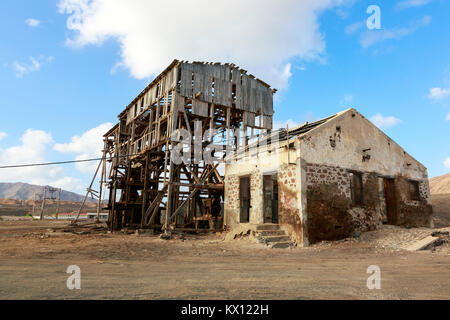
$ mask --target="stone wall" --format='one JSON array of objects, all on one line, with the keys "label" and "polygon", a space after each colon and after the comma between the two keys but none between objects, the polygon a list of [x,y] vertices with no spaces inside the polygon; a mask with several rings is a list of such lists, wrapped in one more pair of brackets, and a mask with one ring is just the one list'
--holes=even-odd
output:
[{"label": "stone wall", "polygon": [[420,200],[411,200],[409,196],[410,192],[409,178],[398,176],[395,181],[397,197],[398,197],[398,205],[397,209],[398,211],[397,224],[402,226],[411,227],[432,227],[432,206],[429,200],[429,185],[428,180],[422,181],[419,184],[419,190]]},{"label": "stone wall", "polygon": [[[225,180],[225,203],[224,207],[225,215],[225,224],[231,227],[240,223],[240,175],[226,175]],[[249,222],[253,224],[258,224],[263,223],[262,217],[263,203],[262,176],[259,170],[255,169],[249,174],[244,174],[241,176],[250,176],[250,190],[251,196]]]},{"label": "stone wall", "polygon": [[373,173],[363,173],[363,186],[364,194],[362,206],[354,206],[352,201],[351,178],[349,171],[343,168],[314,164],[306,164],[307,195],[308,234],[309,242],[313,243],[325,240],[336,240],[352,236],[356,231],[359,232],[373,230],[382,223],[383,219],[380,197],[379,196],[379,183],[377,175]]},{"label": "stone wall", "polygon": [[[356,232],[363,232],[373,230],[387,222],[387,212],[385,200],[383,180],[377,173],[369,172],[362,172],[363,192],[363,204],[356,206],[352,200],[351,177],[349,170],[342,168],[316,164],[306,164],[307,197],[308,235],[310,243],[326,240],[336,240],[351,236]],[[395,225],[412,227],[431,227],[432,215],[432,208],[429,199],[429,185],[427,180],[420,181],[419,185],[420,201],[410,199],[409,179],[402,176],[395,176],[395,196],[397,200],[396,208],[397,214]]]},{"label": "stone wall", "polygon": [[[378,173],[368,172],[362,172],[363,199],[361,204],[354,205],[352,190],[352,177],[349,169],[327,165],[308,163],[304,162],[301,169],[299,165],[282,163],[277,169],[278,195],[278,216],[280,227],[285,230],[298,245],[313,243],[325,240],[337,240],[352,236],[358,233],[373,230],[387,222],[387,212],[385,200],[383,179]],[[250,224],[264,224],[263,216],[264,204],[262,171],[256,166],[250,171],[246,171],[241,174],[226,175],[225,182],[225,222],[227,226],[233,227],[240,223],[240,213],[239,182],[240,176],[250,176],[251,207],[250,212]],[[397,214],[395,225],[418,227],[431,225],[432,210],[430,200],[428,180],[424,180],[419,182],[420,201],[410,199],[409,179],[402,176],[395,176],[395,196],[397,200],[396,208]],[[305,189],[306,206],[300,197]],[[300,176],[304,179],[302,183]]]}]

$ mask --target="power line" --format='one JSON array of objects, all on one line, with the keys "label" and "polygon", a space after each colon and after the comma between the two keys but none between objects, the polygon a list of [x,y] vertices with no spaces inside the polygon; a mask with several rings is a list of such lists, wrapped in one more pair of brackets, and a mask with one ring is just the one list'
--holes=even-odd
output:
[{"label": "power line", "polygon": [[[65,161],[55,162],[42,163],[26,164],[16,165],[0,166],[0,169],[15,168],[27,167],[42,166],[54,165],[65,164],[75,163],[88,162],[95,161],[104,160],[105,158],[91,158],[92,159],[74,160]],[[107,159],[109,159],[110,158],[106,158]]]},{"label": "power line", "polygon": [[[45,166],[54,165],[69,164],[74,163],[79,163],[96,161],[105,160],[112,160],[115,156],[113,157],[107,158],[94,158],[78,160],[72,160],[55,162],[39,163],[28,164],[12,165],[0,166],[0,169],[21,168],[26,167],[28,167]],[[285,131],[285,129],[279,129],[277,130],[273,130],[270,134],[266,133],[261,135],[262,138],[268,138],[265,136],[269,135],[269,137],[275,133]],[[122,155],[118,156],[120,158],[137,155],[139,154],[133,154],[129,155]],[[260,135],[260,134],[256,135],[259,139]],[[249,145],[244,148],[249,149]]]}]

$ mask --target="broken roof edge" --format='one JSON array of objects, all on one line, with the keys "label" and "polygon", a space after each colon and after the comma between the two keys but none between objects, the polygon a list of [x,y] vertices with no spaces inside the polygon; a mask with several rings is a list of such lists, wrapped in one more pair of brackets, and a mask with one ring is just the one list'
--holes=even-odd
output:
[{"label": "broken roof edge", "polygon": [[[137,102],[149,89],[160,81],[163,76],[164,76],[171,70],[177,66],[184,63],[189,64],[201,64],[218,65],[222,65],[229,66],[234,69],[238,69],[242,74],[247,74],[247,70],[241,68],[233,63],[208,62],[202,62],[196,61],[190,62],[186,60],[182,60],[174,59],[171,64],[167,67],[159,74],[139,93],[125,108],[122,112],[120,112],[118,116],[119,118],[126,114],[127,110],[137,103]],[[272,89],[272,93],[274,94],[278,91],[276,88],[272,88],[269,84],[251,74],[248,75],[269,89]]]},{"label": "broken roof edge", "polygon": [[161,79],[166,74],[180,63],[180,61],[176,59],[174,59],[171,64],[167,67],[152,80],[126,107],[118,116],[119,118],[125,114],[127,110],[135,104],[152,86],[158,83]]},{"label": "broken roof edge", "polygon": [[119,123],[117,123],[102,136],[105,138],[106,138],[112,135],[113,132],[118,129],[119,125]]},{"label": "broken roof edge", "polygon": [[294,139],[302,140],[312,135],[319,133],[326,126],[338,120],[347,113],[358,114],[361,118],[361,119],[374,128],[400,149],[407,156],[412,160],[427,170],[426,166],[416,159],[401,146],[362,114],[352,107],[325,118],[323,118],[313,122],[306,122],[287,131],[286,128],[281,128],[273,131],[269,134],[262,136],[260,140],[253,142],[247,146],[247,149],[257,145],[262,141],[272,139],[276,134],[280,134],[278,142],[283,142],[280,146],[287,144],[287,141]]},{"label": "broken roof edge", "polygon": [[297,137],[302,137],[309,133],[309,134],[313,134],[320,130],[322,128],[327,124],[333,120],[349,112],[356,112],[360,114],[358,111],[353,108],[348,108],[348,109],[338,112],[328,117],[320,119],[316,121],[312,122],[307,122],[299,126],[289,130],[290,133],[293,132],[297,131],[303,127],[312,126],[309,130],[296,134]]}]

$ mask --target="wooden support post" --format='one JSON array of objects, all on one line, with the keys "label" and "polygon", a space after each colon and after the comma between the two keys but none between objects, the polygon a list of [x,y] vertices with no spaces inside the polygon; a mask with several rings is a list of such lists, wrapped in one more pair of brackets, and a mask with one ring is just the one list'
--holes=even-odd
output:
[{"label": "wooden support post", "polygon": [[88,196],[91,192],[92,186],[95,180],[95,179],[103,160],[100,160],[99,164],[98,165],[93,178],[91,181],[89,188],[88,188],[82,203],[79,209],[77,216],[72,222],[71,224],[75,224],[78,220],[82,210],[83,210],[85,204]]},{"label": "wooden support post", "polygon": [[286,125],[286,134],[287,140],[286,138],[287,142],[287,150],[288,160],[287,162],[289,166],[290,163],[290,149],[289,132],[289,127],[287,123]]},{"label": "wooden support post", "polygon": [[141,229],[144,225],[145,217],[145,211],[146,211],[145,207],[147,203],[148,193],[148,184],[149,176],[148,178],[149,166],[150,156],[147,152],[145,164],[144,183],[144,187],[142,196],[143,200],[142,202],[141,219]]},{"label": "wooden support post", "polygon": [[98,223],[100,220],[100,213],[102,209],[102,198],[103,184],[105,183],[106,165],[106,142],[105,140],[103,153],[102,160],[102,168],[100,180],[99,192],[99,196],[98,200],[97,209],[96,222]]},{"label": "wooden support post", "polygon": [[[174,185],[173,185],[175,173],[175,166],[173,156],[174,156],[173,152],[170,152],[169,176],[168,183],[167,205],[166,212],[166,216],[164,226],[163,228],[165,233],[168,234],[169,232],[169,227],[170,217],[172,213],[174,202],[173,191],[174,193]],[[176,104],[174,104],[174,108],[172,108],[172,118],[170,122],[172,124],[171,128],[175,128],[175,126],[178,122],[178,110]],[[171,141],[172,149],[173,151],[173,145]]]},{"label": "wooden support post", "polygon": [[[180,212],[181,208],[185,205],[188,200],[195,196],[199,189],[197,188],[195,188],[189,195],[180,205],[176,211],[170,216],[170,220]],[[212,169],[208,170],[208,173],[204,175],[201,181],[201,185],[202,184],[206,183],[208,179],[217,167],[222,161],[218,161],[213,167],[211,164]]]},{"label": "wooden support post", "polygon": [[213,141],[214,125],[214,119],[215,105],[213,104],[211,104],[210,111],[210,134],[211,144]]}]

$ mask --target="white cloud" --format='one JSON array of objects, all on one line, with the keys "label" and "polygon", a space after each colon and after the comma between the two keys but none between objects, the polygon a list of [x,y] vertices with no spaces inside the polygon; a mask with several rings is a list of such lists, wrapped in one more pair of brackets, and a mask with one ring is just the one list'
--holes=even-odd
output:
[{"label": "white cloud", "polygon": [[390,29],[372,30],[366,31],[361,34],[360,40],[360,44],[363,48],[367,48],[375,44],[388,40],[400,39],[414,32],[419,28],[427,26],[431,21],[431,16],[426,16],[421,19],[414,22],[408,27],[399,27]]},{"label": "white cloud", "polygon": [[[3,150],[0,147],[0,166],[51,162],[47,159],[48,152],[52,149],[64,153],[76,155],[75,159],[79,160],[98,157],[102,155],[101,151],[103,148],[103,134],[112,127],[112,123],[105,123],[87,131],[80,136],[74,136],[69,143],[55,143],[50,133],[40,130],[27,129],[21,138],[21,144]],[[53,165],[49,166],[40,166],[4,169],[0,169],[0,182],[25,182],[40,185],[48,185],[79,193],[84,193],[86,185],[81,179],[65,175],[63,166],[58,165]],[[93,174],[99,162],[92,162],[78,163],[74,165],[80,172],[84,173]],[[0,132],[0,139],[7,135],[5,133]]]},{"label": "white cloud", "polygon": [[25,22],[28,26],[32,27],[36,27],[40,25],[40,20],[35,19],[31,18],[29,20],[28,18]]},{"label": "white cloud", "polygon": [[365,27],[365,23],[364,21],[360,21],[355,23],[354,23],[347,26],[345,29],[346,34],[350,35],[355,34],[355,33]]},{"label": "white cloud", "polygon": [[378,127],[381,129],[385,129],[390,128],[396,125],[401,122],[401,120],[392,116],[389,116],[385,117],[381,114],[379,113],[375,115],[370,119],[377,127]]},{"label": "white cloud", "polygon": [[450,169],[450,158],[448,158],[444,161],[444,165],[445,167]]},{"label": "white cloud", "polygon": [[0,132],[0,141],[6,137],[7,135],[7,133],[5,132]]},{"label": "white cloud", "polygon": [[[48,149],[54,142],[51,134],[44,131],[29,129],[21,136],[21,144],[16,146],[11,147],[4,150],[0,148],[0,165],[4,166],[48,162],[46,156]],[[40,185],[50,185],[77,192],[82,191],[81,185],[79,179],[64,176],[64,172],[61,166],[54,165],[54,166],[43,167],[41,166],[4,169],[0,169],[0,175],[1,182],[23,182]]]},{"label": "white cloud", "polygon": [[352,1],[349,0],[287,0],[275,3],[269,0],[214,0],[193,0],[188,2],[183,0],[150,1],[142,0],[61,0],[58,4],[60,13],[68,14],[67,28],[73,32],[73,37],[67,40],[68,45],[83,46],[91,44],[102,44],[106,39],[113,38],[119,42],[121,49],[121,60],[118,66],[122,65],[130,71],[131,75],[139,79],[144,79],[158,74],[175,58],[192,61],[209,61],[232,62],[279,89],[287,86],[290,70],[289,62],[294,58],[309,61],[321,58],[326,46],[323,34],[319,31],[318,15],[326,10]]},{"label": "white cloud", "polygon": [[87,186],[83,184],[83,183],[80,178],[66,177],[62,177],[62,178],[55,180],[51,182],[51,186],[61,188],[68,191],[75,192],[80,194],[84,194]]},{"label": "white cloud", "polygon": [[448,113],[446,117],[446,120],[449,121],[450,121],[450,113]]},{"label": "white cloud", "polygon": [[444,99],[448,96],[450,95],[450,88],[444,88],[434,87],[436,88],[431,88],[428,95],[428,98],[434,100],[439,100]]},{"label": "white cloud", "polygon": [[[112,127],[112,123],[105,123],[87,131],[80,136],[73,136],[70,143],[58,143],[54,145],[53,149],[59,152],[76,155],[76,160],[80,160],[100,157],[102,156],[103,142],[103,135]],[[76,167],[80,172],[93,174],[98,164],[95,162],[82,162],[80,163],[76,163]]]},{"label": "white cloud", "polygon": [[354,96],[351,94],[345,94],[343,98],[340,102],[341,105],[346,105],[346,106],[353,103],[354,99]]},{"label": "white cloud", "polygon": [[401,10],[413,7],[419,7],[427,4],[431,2],[431,0],[407,0],[396,3],[398,4],[394,7],[398,10]]},{"label": "white cloud", "polygon": [[36,58],[31,56],[30,59],[29,57],[30,61],[29,63],[14,61],[12,66],[16,74],[16,78],[21,78],[25,75],[30,73],[39,71],[40,70],[42,65],[48,63],[52,62],[55,58],[53,56],[45,57],[44,55],[40,55],[40,56]]}]

